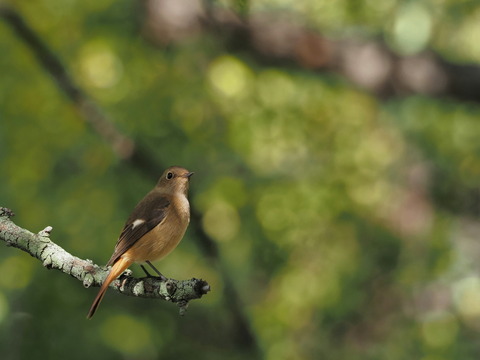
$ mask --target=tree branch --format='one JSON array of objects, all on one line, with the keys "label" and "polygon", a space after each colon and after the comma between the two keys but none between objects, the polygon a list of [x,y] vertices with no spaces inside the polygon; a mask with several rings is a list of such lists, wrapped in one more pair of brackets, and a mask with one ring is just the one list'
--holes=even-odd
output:
[{"label": "tree branch", "polygon": [[[90,260],[84,260],[72,255],[50,240],[50,233],[53,229],[49,226],[35,234],[14,224],[9,218],[15,215],[10,209],[0,207],[0,238],[9,246],[15,247],[26,252],[41,261],[47,269],[57,269],[81,281],[86,288],[93,286],[100,286],[108,275],[109,269],[95,264]],[[171,279],[164,281],[154,277],[140,278],[131,277],[131,271],[127,270],[121,277],[113,282],[110,287],[124,295],[166,300],[177,304],[180,308],[180,315],[184,315],[190,300],[198,299],[210,291],[210,286],[206,281],[194,278],[182,281]]]},{"label": "tree branch", "polygon": [[117,156],[121,159],[127,159],[131,157],[135,149],[133,140],[121,133],[117,128],[114,123],[82,90],[74,81],[61,61],[29,25],[17,11],[7,5],[0,5],[0,17],[9,25],[19,38],[25,42],[35,55],[36,59],[51,76],[57,85],[74,105],[81,118],[94,128],[96,132],[100,134],[111,147]]}]

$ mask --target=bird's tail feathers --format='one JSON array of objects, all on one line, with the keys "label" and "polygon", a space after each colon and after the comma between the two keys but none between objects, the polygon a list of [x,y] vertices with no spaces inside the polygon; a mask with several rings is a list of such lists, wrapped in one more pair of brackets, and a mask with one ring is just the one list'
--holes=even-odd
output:
[{"label": "bird's tail feathers", "polygon": [[102,300],[110,284],[128,268],[132,264],[131,260],[120,257],[117,262],[113,265],[111,270],[107,277],[103,283],[88,313],[87,318],[88,319],[92,318],[95,313],[97,308]]}]

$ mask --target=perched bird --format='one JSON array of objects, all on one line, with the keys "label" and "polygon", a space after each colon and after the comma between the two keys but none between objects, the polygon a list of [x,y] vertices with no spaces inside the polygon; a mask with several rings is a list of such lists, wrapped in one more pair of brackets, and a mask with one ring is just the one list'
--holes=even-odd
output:
[{"label": "perched bird", "polygon": [[132,263],[140,263],[143,270],[150,276],[142,264],[147,263],[163,280],[167,279],[152,265],[151,261],[159,260],[167,255],[176,247],[183,237],[190,220],[190,209],[187,197],[190,176],[194,174],[181,167],[174,166],[165,170],[153,190],[148,193],[136,206],[126,222],[117,242],[113,253],[107,265],[112,267],[107,277],[101,287],[89,311],[87,318],[91,318],[94,314],[111,282],[124,272]]}]

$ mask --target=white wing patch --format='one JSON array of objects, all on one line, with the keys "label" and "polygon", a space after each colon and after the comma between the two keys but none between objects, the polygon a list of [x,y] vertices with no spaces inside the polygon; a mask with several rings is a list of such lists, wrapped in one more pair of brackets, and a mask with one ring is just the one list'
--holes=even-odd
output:
[{"label": "white wing patch", "polygon": [[135,219],[137,220],[133,221],[132,225],[132,229],[136,228],[136,227],[141,225],[141,224],[145,223],[145,220],[143,219]]}]

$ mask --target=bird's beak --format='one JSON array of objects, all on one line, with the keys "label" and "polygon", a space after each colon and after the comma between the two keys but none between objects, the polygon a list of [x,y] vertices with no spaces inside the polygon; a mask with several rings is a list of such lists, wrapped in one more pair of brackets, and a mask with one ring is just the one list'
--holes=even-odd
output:
[{"label": "bird's beak", "polygon": [[193,172],[189,172],[185,174],[184,173],[183,177],[189,178],[195,173]]}]

